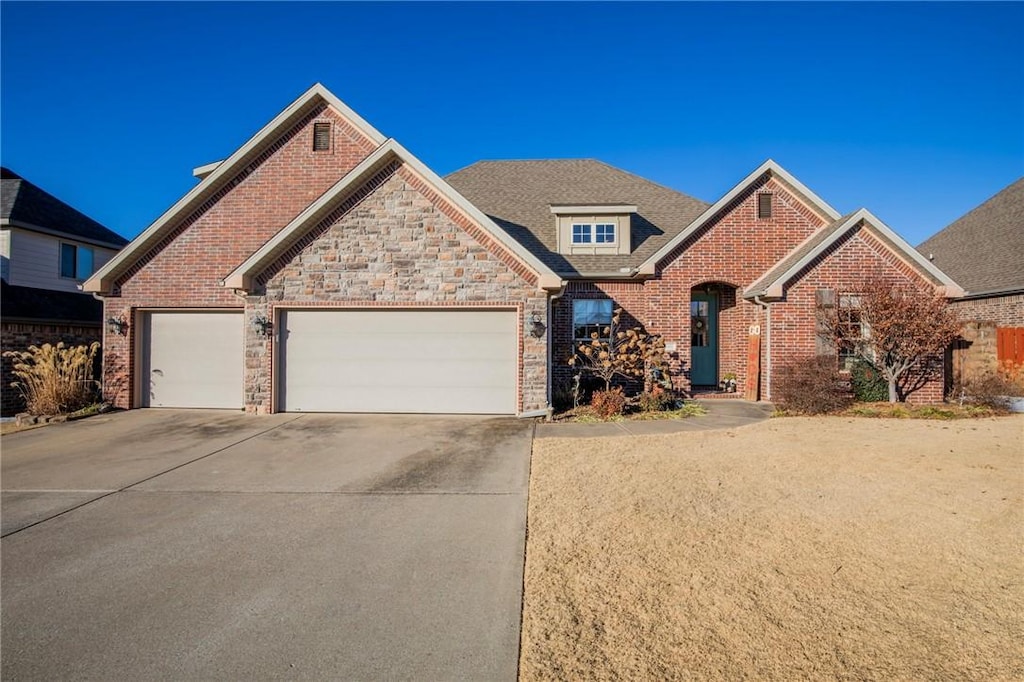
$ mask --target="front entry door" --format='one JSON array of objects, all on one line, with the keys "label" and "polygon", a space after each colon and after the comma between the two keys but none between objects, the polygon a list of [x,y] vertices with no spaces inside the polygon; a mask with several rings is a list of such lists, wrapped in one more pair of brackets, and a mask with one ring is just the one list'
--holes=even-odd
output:
[{"label": "front entry door", "polygon": [[691,294],[691,386],[712,386],[718,383],[717,297],[714,293],[695,293]]}]

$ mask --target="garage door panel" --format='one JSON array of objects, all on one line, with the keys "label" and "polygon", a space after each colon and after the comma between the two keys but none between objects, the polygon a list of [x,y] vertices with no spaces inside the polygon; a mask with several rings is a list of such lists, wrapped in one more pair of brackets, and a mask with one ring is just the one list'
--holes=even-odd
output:
[{"label": "garage door panel", "polygon": [[287,411],[389,412],[397,413],[485,413],[508,414],[516,412],[517,363],[517,314],[511,311],[343,311],[286,311],[281,315],[282,347],[279,359],[281,408]]},{"label": "garage door panel", "polygon": [[242,405],[243,361],[243,316],[237,313],[175,312],[154,312],[145,314],[143,346],[142,405],[150,407],[220,408],[239,409]]}]

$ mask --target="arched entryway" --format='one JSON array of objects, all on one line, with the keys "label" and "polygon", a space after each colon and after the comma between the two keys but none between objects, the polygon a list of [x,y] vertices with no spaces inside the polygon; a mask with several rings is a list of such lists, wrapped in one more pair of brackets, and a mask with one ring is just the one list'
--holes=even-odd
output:
[{"label": "arched entryway", "polygon": [[692,287],[690,294],[690,382],[692,388],[711,387],[717,386],[720,380],[720,350],[722,345],[720,320],[722,311],[736,307],[736,287],[724,282],[710,281]]}]

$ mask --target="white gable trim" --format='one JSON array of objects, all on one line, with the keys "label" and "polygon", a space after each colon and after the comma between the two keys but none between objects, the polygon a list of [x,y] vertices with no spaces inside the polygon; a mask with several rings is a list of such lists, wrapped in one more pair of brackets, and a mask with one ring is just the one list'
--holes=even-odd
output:
[{"label": "white gable trim", "polygon": [[393,159],[400,160],[478,224],[509,252],[538,275],[538,287],[543,288],[559,288],[562,280],[537,258],[509,236],[467,200],[393,139],[389,139],[256,251],[222,281],[222,286],[247,292],[251,289],[254,277],[297,241],[315,224],[332,210],[343,196],[355,190],[385,164]]},{"label": "white gable trim", "polygon": [[320,83],[316,83],[274,118],[228,158],[216,166],[201,182],[178,201],[83,284],[83,291],[95,293],[109,293],[117,277],[133,265],[138,258],[162,240],[166,231],[173,228],[175,223],[204,202],[239,172],[241,168],[286,130],[317,101],[322,101],[332,107],[370,141],[379,146],[385,141],[384,136],[343,103]]},{"label": "white gable trim", "polygon": [[743,297],[764,296],[770,298],[781,298],[784,293],[784,285],[825,252],[852,229],[862,222],[870,226],[895,247],[895,253],[942,284],[947,298],[958,298],[964,296],[964,290],[895,232],[866,209],[860,209],[833,231],[831,235],[806,254],[784,272],[771,281],[765,283],[761,291],[746,290]]},{"label": "white gable trim", "polygon": [[713,218],[766,173],[770,173],[783,181],[812,203],[815,208],[833,221],[840,219],[840,214],[833,208],[773,160],[769,159],[743,179],[720,199],[706,210],[675,237],[639,266],[638,272],[643,275],[653,275],[659,262],[672,253],[676,248]]}]

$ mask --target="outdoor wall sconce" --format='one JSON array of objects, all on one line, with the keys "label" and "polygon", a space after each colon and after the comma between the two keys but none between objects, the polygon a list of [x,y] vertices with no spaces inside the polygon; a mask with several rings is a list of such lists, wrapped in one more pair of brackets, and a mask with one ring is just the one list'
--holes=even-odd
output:
[{"label": "outdoor wall sconce", "polygon": [[262,337],[268,337],[272,334],[273,328],[273,324],[271,320],[264,316],[258,316],[253,320],[253,324],[256,329],[258,335]]},{"label": "outdoor wall sconce", "polygon": [[119,318],[110,317],[106,322],[107,328],[111,333],[123,336],[127,335],[128,323],[123,317]]},{"label": "outdoor wall sconce", "polygon": [[531,320],[531,325],[530,332],[533,337],[538,339],[544,336],[546,331],[546,327],[541,320],[540,315],[534,314]]}]

